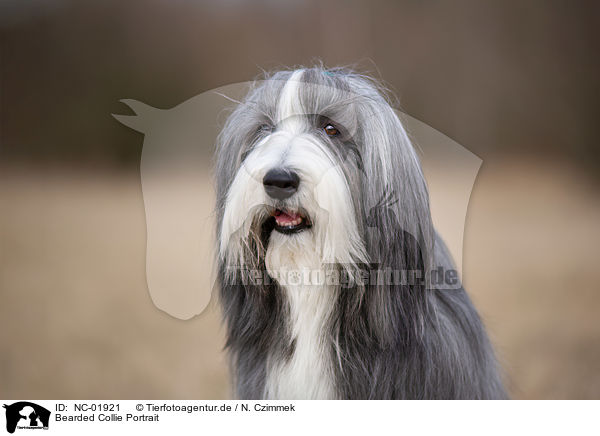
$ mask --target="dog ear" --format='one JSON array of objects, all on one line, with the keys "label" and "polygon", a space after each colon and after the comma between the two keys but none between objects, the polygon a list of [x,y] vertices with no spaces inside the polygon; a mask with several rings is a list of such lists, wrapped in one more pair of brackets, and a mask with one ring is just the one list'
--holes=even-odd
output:
[{"label": "dog ear", "polygon": [[363,118],[363,159],[364,169],[363,190],[366,194],[364,210],[367,250],[378,280],[370,281],[364,294],[365,307],[370,328],[381,345],[386,346],[407,341],[422,329],[427,301],[428,277],[432,260],[434,233],[429,206],[428,190],[418,157],[400,120],[392,108],[382,99],[371,104],[369,110],[372,115]]}]

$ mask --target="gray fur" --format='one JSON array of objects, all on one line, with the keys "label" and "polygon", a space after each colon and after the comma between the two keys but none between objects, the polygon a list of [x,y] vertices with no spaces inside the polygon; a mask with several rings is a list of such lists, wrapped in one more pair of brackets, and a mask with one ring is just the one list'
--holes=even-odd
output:
[{"label": "gray fur", "polygon": [[[356,285],[349,289],[336,289],[336,304],[323,335],[329,340],[331,357],[334,367],[336,396],[341,399],[493,399],[506,398],[497,362],[481,321],[463,287],[449,289],[428,283],[422,284],[392,285]],[[454,268],[450,255],[432,226],[427,188],[417,156],[400,121],[378,85],[367,77],[342,69],[327,70],[316,67],[304,70],[302,82],[313,85],[300,94],[302,105],[309,116],[325,115],[346,128],[350,136],[333,151],[353,192],[353,204],[369,262],[382,269],[421,271],[424,277],[434,267]],[[285,322],[288,311],[284,295],[273,280],[265,284],[243,283],[249,270],[265,270],[265,254],[271,230],[261,211],[247,211],[253,221],[250,234],[244,236],[244,263],[233,273],[226,258],[219,259],[220,296],[227,330],[227,345],[237,398],[256,399],[263,397],[266,375],[266,360],[269,355],[284,359],[294,352],[294,341]],[[293,71],[282,71],[261,79],[229,117],[219,137],[217,155],[217,223],[223,217],[229,186],[242,165],[246,154],[261,135],[260,125],[272,125],[280,92]]]}]

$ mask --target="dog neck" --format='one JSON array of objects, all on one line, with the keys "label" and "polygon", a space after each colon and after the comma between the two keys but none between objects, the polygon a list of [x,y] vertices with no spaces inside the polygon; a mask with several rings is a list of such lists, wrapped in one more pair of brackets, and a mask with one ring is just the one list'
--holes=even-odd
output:
[{"label": "dog neck", "polygon": [[272,234],[267,252],[266,263],[268,272],[278,283],[280,288],[284,293],[288,309],[284,327],[288,331],[293,345],[291,354],[287,356],[271,353],[268,358],[265,397],[276,399],[319,399],[334,398],[334,392],[331,356],[331,345],[328,332],[328,324],[335,301],[334,288],[326,284],[324,271],[320,255],[310,231],[293,236],[277,234]]}]

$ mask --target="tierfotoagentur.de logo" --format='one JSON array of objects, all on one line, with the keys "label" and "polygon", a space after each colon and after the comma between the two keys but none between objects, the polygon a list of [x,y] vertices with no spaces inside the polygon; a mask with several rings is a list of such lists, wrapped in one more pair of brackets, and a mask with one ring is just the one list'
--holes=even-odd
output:
[{"label": "tierfotoagentur.de logo", "polygon": [[35,403],[25,401],[21,401],[8,405],[4,405],[6,417],[6,429],[8,433],[14,433],[16,429],[28,429],[41,429],[48,430],[51,411]]}]

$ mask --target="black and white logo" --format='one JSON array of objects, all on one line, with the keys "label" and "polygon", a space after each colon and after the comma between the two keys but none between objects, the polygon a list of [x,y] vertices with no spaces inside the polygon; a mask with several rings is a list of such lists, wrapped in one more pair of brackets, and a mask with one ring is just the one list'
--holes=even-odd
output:
[{"label": "black and white logo", "polygon": [[51,412],[45,408],[34,403],[25,401],[21,401],[8,405],[2,405],[6,410],[6,430],[10,433],[14,433],[16,429],[48,429]]}]

